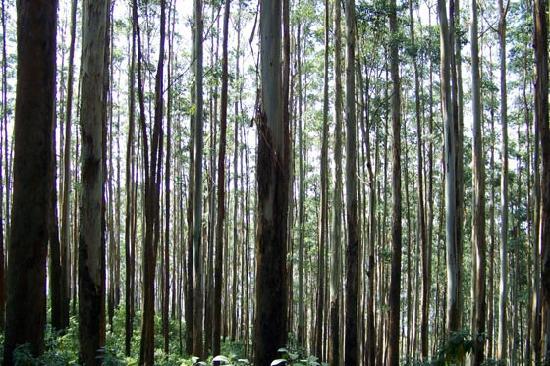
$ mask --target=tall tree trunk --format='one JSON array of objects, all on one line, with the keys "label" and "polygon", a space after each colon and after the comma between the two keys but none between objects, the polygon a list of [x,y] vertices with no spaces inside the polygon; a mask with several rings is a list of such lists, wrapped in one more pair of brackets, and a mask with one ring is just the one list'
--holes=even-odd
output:
[{"label": "tall tree trunk", "polygon": [[346,296],[345,323],[345,364],[351,366],[359,364],[358,319],[359,264],[360,229],[358,225],[357,192],[357,180],[356,147],[357,134],[355,88],[355,56],[356,34],[355,0],[346,0],[347,61],[346,76],[346,130],[347,134],[346,145],[346,204],[348,232],[348,240],[346,250],[346,262],[347,272],[345,292]]},{"label": "tall tree trunk", "polygon": [[[423,144],[422,136],[421,115],[420,83],[418,69],[416,54],[413,59],[414,76],[415,108],[415,112],[417,135],[417,167],[418,189],[418,224],[421,251],[422,273],[422,302],[421,325],[421,353],[423,361],[428,358],[428,332],[429,328],[428,323],[430,291],[430,269],[431,265],[430,250],[427,235],[427,231],[425,219],[424,198],[424,190],[422,148]],[[413,6],[412,1],[409,1],[411,42],[415,45]]]},{"label": "tall tree trunk", "polygon": [[102,227],[103,207],[103,140],[105,124],[105,96],[97,91],[104,90],[106,35],[107,1],[87,0],[83,2],[82,73],[81,121],[82,137],[82,184],[80,216],[79,255],[79,316],[80,322],[79,333],[81,362],[87,365],[101,365],[100,351],[105,342],[105,305],[104,272],[105,268]]},{"label": "tall tree trunk", "polygon": [[143,149],[145,183],[144,206],[145,221],[143,249],[142,253],[143,257],[142,267],[143,271],[143,302],[139,364],[150,366],[154,365],[154,349],[155,279],[156,258],[160,232],[159,208],[160,196],[160,172],[162,164],[162,146],[163,141],[162,130],[163,106],[163,95],[164,91],[163,82],[165,50],[166,16],[166,0],[160,0],[160,38],[158,62],[155,80],[155,95],[154,118],[151,134],[150,145],[149,142],[143,109],[143,92],[141,84],[140,34],[138,30],[138,83],[140,103],[140,121]]},{"label": "tall tree trunk", "polygon": [[132,25],[131,44],[128,81],[129,85],[129,91],[128,136],[126,152],[126,209],[125,232],[125,260],[126,268],[125,289],[126,293],[125,306],[125,355],[130,357],[131,351],[133,333],[135,282],[135,255],[133,242],[134,238],[132,234],[133,224],[133,215],[136,208],[133,204],[133,199],[135,187],[134,180],[134,146],[135,124],[135,74],[136,54],[137,22],[137,7],[134,2],[131,12],[133,21]]},{"label": "tall tree trunk", "polygon": [[[399,365],[399,347],[401,274],[402,240],[401,165],[401,97],[399,67],[399,44],[393,41],[390,49],[391,69],[391,75],[393,88],[392,93],[392,132],[393,136],[392,155],[392,244],[392,253],[391,276],[389,295],[389,352],[388,365],[395,366]],[[399,28],[397,20],[397,9],[396,0],[392,0],[389,16],[390,31],[393,35],[397,35]]]},{"label": "tall tree trunk", "polygon": [[438,13],[440,21],[441,55],[441,86],[442,110],[444,125],[444,139],[445,159],[444,163],[445,181],[445,207],[446,225],[447,269],[447,309],[446,319],[447,333],[459,330],[460,324],[459,286],[459,268],[457,234],[457,211],[456,198],[457,192],[456,169],[456,136],[455,131],[457,122],[453,110],[453,105],[451,89],[451,63],[453,48],[448,24],[446,0],[438,0]]},{"label": "tall tree trunk", "polygon": [[202,39],[203,35],[202,0],[194,0],[194,14],[195,28],[194,39],[195,61],[195,88],[194,103],[196,108],[194,118],[194,168],[193,211],[193,322],[193,354],[199,357],[203,357],[203,298],[202,263],[201,247],[202,239],[202,186],[203,164],[203,50]]},{"label": "tall tree trunk", "polygon": [[262,87],[261,92],[261,104],[257,118],[258,137],[257,164],[258,210],[256,244],[256,300],[254,334],[254,342],[255,365],[267,365],[277,357],[277,348],[286,345],[287,335],[287,283],[286,279],[288,192],[288,127],[283,115],[283,95],[281,65],[281,0],[260,0],[260,50]]},{"label": "tall tree trunk", "polygon": [[172,148],[172,110],[171,85],[172,51],[172,37],[170,32],[171,28],[170,26],[172,14],[176,10],[173,10],[172,0],[169,1],[168,18],[169,28],[168,43],[169,43],[167,73],[168,71],[167,104],[167,114],[166,112],[167,121],[166,150],[164,191],[165,197],[165,218],[164,246],[163,261],[164,265],[163,272],[163,279],[164,283],[162,301],[162,330],[164,341],[164,350],[165,354],[169,354],[169,343],[170,339],[169,322],[170,288],[170,245],[176,245],[170,239],[171,209],[171,170]]},{"label": "tall tree trunk", "polygon": [[[7,101],[7,48],[6,41],[7,37],[6,33],[6,9],[5,0],[1,0],[1,6],[2,40],[2,78],[1,83],[2,91],[1,95],[2,113],[0,124],[0,212],[2,212],[4,205],[4,190],[3,167],[8,164],[8,156],[3,153],[3,146],[5,142],[2,137],[4,128],[8,124]],[[5,252],[8,226],[6,225],[10,213],[6,209],[6,222],[4,222],[4,216],[0,214],[0,330],[4,330],[5,324],[6,286],[5,271]],[[6,176],[6,186],[9,184],[7,174]],[[6,194],[6,202],[9,201],[9,196]],[[3,234],[6,229],[6,235]]]},{"label": "tall tree trunk", "polygon": [[321,183],[321,205],[319,234],[319,242],[318,289],[315,332],[315,345],[314,352],[322,361],[323,357],[322,347],[325,294],[325,248],[328,243],[328,149],[329,127],[328,115],[329,113],[329,63],[330,21],[330,10],[329,1],[325,0],[325,17],[324,30],[325,40],[324,63],[323,105],[323,118],[320,171]]},{"label": "tall tree trunk", "polygon": [[50,193],[52,183],[53,127],[55,112],[56,29],[57,21],[57,0],[39,2],[29,1],[17,1],[17,56],[18,60],[17,73],[16,106],[14,132],[14,190],[11,233],[8,246],[8,253],[6,325],[3,364],[10,366],[14,364],[13,352],[18,345],[29,343],[33,355],[39,355],[44,349],[44,330],[46,319],[46,264],[48,233]]},{"label": "tall tree trunk", "polygon": [[[221,313],[223,261],[223,240],[225,217],[225,168],[227,117],[228,97],[228,39],[230,8],[230,0],[226,0],[223,23],[222,64],[221,108],[220,117],[220,145],[218,159],[217,207],[216,248],[214,303],[213,332],[213,354],[218,355],[221,350],[220,344],[221,340],[221,330],[222,322]],[[234,133],[238,134],[237,127]],[[233,148],[237,149],[237,145]]]},{"label": "tall tree trunk", "polygon": [[541,194],[540,243],[542,254],[541,278],[542,314],[542,343],[543,361],[550,362],[550,182],[550,134],[548,100],[548,31],[547,18],[548,6],[546,0],[535,0],[534,10],[535,26],[535,38],[534,42],[535,48],[536,71],[535,110],[536,122],[540,136],[540,141],[542,152]]},{"label": "tall tree trunk", "polygon": [[482,131],[480,82],[478,34],[477,0],[472,0],[471,9],[472,14],[471,33],[471,49],[472,113],[473,119],[472,128],[473,138],[472,155],[473,177],[473,210],[472,215],[473,219],[472,226],[472,265],[473,271],[472,290],[472,318],[474,341],[474,356],[471,361],[472,366],[480,366],[484,360],[484,347],[486,307],[485,275],[486,267],[485,222],[485,182],[484,161],[482,139]]},{"label": "tall tree trunk", "polygon": [[[52,301],[52,326],[57,329],[65,329],[69,324],[69,292],[68,273],[71,223],[70,220],[70,201],[71,179],[71,151],[72,129],[73,86],[74,82],[74,61],[76,37],[77,7],[77,0],[73,0],[71,7],[71,27],[67,89],[67,94],[65,116],[65,133],[64,154],[62,203],[61,232],[61,250],[60,255],[61,277],[60,282],[61,288],[59,312],[55,312]],[[54,321],[54,313],[57,313],[58,318]]]},{"label": "tall tree trunk", "polygon": [[506,53],[506,14],[508,9],[504,7],[503,0],[499,0],[499,10],[500,14],[499,25],[500,61],[500,107],[502,130],[502,145],[501,149],[502,159],[501,188],[501,228],[500,269],[499,306],[499,324],[498,347],[498,359],[502,362],[506,362],[507,358],[507,297],[508,287],[507,283],[508,271],[508,250],[507,246],[508,228],[508,156],[507,107]]}]

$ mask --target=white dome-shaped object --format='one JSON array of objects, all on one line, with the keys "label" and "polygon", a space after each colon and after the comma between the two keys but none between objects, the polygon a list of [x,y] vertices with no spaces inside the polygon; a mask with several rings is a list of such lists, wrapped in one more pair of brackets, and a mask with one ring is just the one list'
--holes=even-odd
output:
[{"label": "white dome-shaped object", "polygon": [[271,366],[283,366],[288,365],[288,361],[285,359],[277,359],[273,361],[272,360]]},{"label": "white dome-shaped object", "polygon": [[218,355],[213,358],[212,362],[217,364],[218,365],[225,364],[229,363],[229,359],[226,357],[222,355]]}]

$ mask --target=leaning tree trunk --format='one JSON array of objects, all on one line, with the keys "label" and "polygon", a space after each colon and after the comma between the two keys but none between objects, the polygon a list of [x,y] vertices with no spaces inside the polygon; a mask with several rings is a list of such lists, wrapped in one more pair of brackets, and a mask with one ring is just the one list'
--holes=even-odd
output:
[{"label": "leaning tree trunk", "polygon": [[46,321],[46,265],[50,195],[53,175],[52,171],[53,147],[52,141],[55,105],[56,31],[57,15],[57,0],[39,2],[24,0],[17,2],[17,55],[18,59],[17,72],[16,106],[14,132],[14,189],[11,234],[8,246],[8,253],[6,326],[3,365],[14,365],[13,352],[18,345],[29,343],[32,354],[37,355],[44,350],[44,329]]},{"label": "leaning tree trunk", "polygon": [[286,278],[288,191],[288,131],[283,114],[283,98],[281,58],[281,21],[282,5],[280,0],[260,0],[260,36],[261,78],[262,82],[261,99],[257,118],[258,130],[257,171],[258,207],[256,247],[256,303],[254,333],[255,365],[269,365],[277,356],[278,348],[286,345],[287,335],[287,282]]}]

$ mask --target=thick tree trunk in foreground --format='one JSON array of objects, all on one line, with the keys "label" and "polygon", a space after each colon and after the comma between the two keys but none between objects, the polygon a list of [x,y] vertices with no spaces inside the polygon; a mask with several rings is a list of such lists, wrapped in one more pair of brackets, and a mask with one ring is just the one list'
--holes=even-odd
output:
[{"label": "thick tree trunk in foreground", "polygon": [[105,55],[107,0],[85,0],[83,5],[82,68],[81,126],[82,140],[82,187],[80,213],[79,258],[79,319],[80,361],[87,365],[98,365],[102,363],[100,348],[104,347],[105,335],[105,323],[104,256],[102,233],[103,195],[103,154],[102,147],[104,122],[105,95],[99,91],[104,91]]},{"label": "thick tree trunk in foreground", "polygon": [[261,94],[261,104],[257,118],[258,130],[257,181],[258,193],[258,206],[256,254],[256,304],[254,329],[255,365],[268,365],[278,356],[277,349],[286,345],[287,337],[287,282],[286,278],[288,181],[288,131],[283,114],[283,100],[281,56],[281,18],[282,8],[280,0],[260,0],[261,72],[262,87]]},{"label": "thick tree trunk in foreground", "polygon": [[17,72],[16,107],[14,133],[15,144],[14,171],[14,189],[11,234],[8,246],[9,257],[8,262],[7,285],[8,293],[6,313],[6,328],[4,348],[4,365],[13,365],[13,351],[19,345],[29,342],[32,354],[39,355],[44,349],[44,330],[46,319],[46,265],[50,195],[52,180],[52,166],[53,152],[52,137],[55,112],[56,29],[57,19],[57,0],[39,2],[24,0],[17,2],[17,33],[18,37],[17,52],[18,59]]}]

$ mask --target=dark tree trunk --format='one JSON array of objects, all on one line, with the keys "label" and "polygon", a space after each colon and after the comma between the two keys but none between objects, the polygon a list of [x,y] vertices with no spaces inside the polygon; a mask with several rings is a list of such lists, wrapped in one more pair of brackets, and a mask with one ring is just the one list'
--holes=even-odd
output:
[{"label": "dark tree trunk", "polygon": [[546,0],[535,0],[534,10],[535,26],[534,32],[535,36],[534,42],[535,50],[536,69],[535,102],[535,116],[538,127],[542,154],[541,189],[541,196],[540,241],[542,252],[541,279],[542,317],[542,361],[550,362],[550,134],[548,100],[548,33],[547,16],[548,6]]},{"label": "dark tree trunk", "polygon": [[255,365],[267,365],[278,356],[277,349],[287,343],[287,283],[286,279],[288,191],[288,129],[283,114],[283,95],[281,65],[281,0],[260,0],[261,72],[262,83],[261,100],[257,117],[258,129],[257,176],[258,198],[258,209],[256,247],[256,300],[254,334]]},{"label": "dark tree trunk", "polygon": [[346,365],[353,366],[359,364],[358,320],[359,290],[359,258],[360,228],[358,222],[357,172],[357,162],[356,149],[357,133],[356,104],[355,91],[356,87],[355,78],[356,69],[355,64],[356,32],[355,7],[355,0],[346,0],[347,59],[346,76],[346,130],[347,134],[346,145],[346,212],[348,232],[346,252],[346,263],[347,273],[345,289],[346,298],[345,319],[345,330],[344,361]]},{"label": "dark tree trunk", "polygon": [[143,92],[141,84],[141,65],[140,34],[138,30],[138,82],[140,110],[140,123],[143,147],[145,183],[144,209],[145,215],[145,233],[143,255],[143,301],[140,352],[139,365],[154,366],[154,334],[155,294],[155,272],[157,249],[160,236],[159,207],[160,193],[160,171],[162,164],[162,142],[163,94],[164,90],[163,83],[165,48],[166,0],[161,0],[159,54],[155,82],[155,103],[154,118],[150,143],[149,142],[143,107]]},{"label": "dark tree trunk", "polygon": [[[392,155],[392,250],[391,280],[389,294],[389,348],[388,353],[389,357],[388,362],[389,366],[395,366],[399,365],[399,346],[401,274],[402,238],[401,167],[401,97],[399,69],[399,46],[396,42],[392,42],[390,51],[391,67],[391,75],[393,88],[392,93],[392,132],[393,136]],[[397,19],[397,14],[396,1],[392,0],[389,18],[390,30],[393,35],[397,35],[399,30]]]},{"label": "dark tree trunk", "polygon": [[57,0],[37,2],[24,0],[17,2],[17,55],[18,59],[17,72],[16,106],[14,133],[14,189],[11,234],[8,249],[10,254],[8,259],[6,325],[3,365],[11,365],[15,362],[12,357],[14,349],[19,345],[29,342],[32,354],[39,355],[44,350],[44,331],[46,319],[46,263],[52,178],[53,142],[53,127],[55,112],[56,27],[57,21]]},{"label": "dark tree trunk", "polygon": [[[218,355],[221,350],[220,344],[221,340],[221,312],[223,260],[223,238],[225,218],[225,165],[226,145],[227,123],[228,91],[228,34],[230,10],[230,0],[226,0],[223,24],[222,69],[221,104],[220,133],[220,145],[218,159],[218,169],[217,200],[218,204],[217,211],[216,241],[214,305],[213,334],[213,354]],[[238,134],[238,129],[236,129],[234,134]],[[233,148],[237,149],[237,145]]]}]

